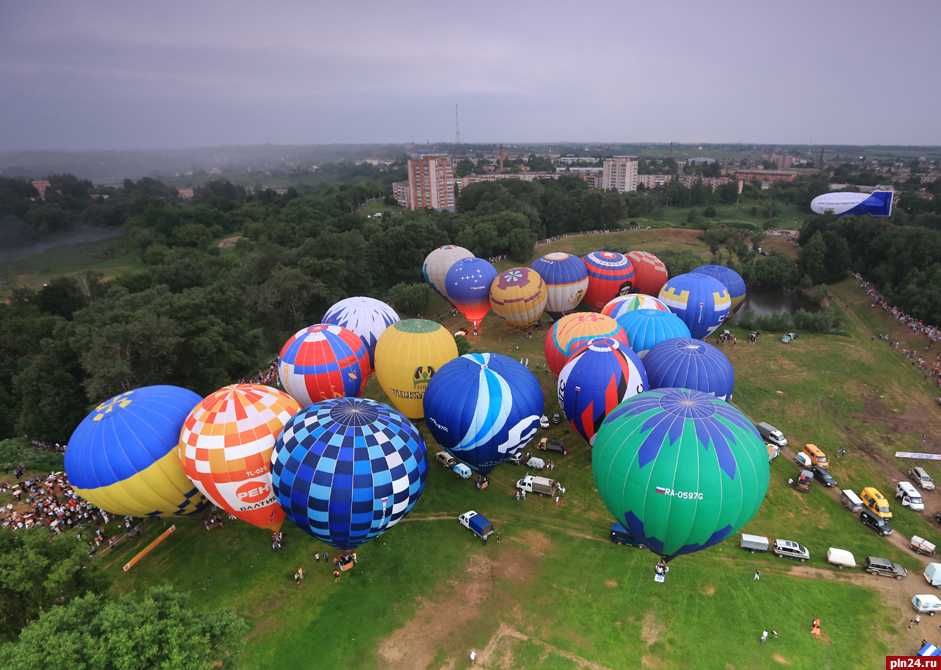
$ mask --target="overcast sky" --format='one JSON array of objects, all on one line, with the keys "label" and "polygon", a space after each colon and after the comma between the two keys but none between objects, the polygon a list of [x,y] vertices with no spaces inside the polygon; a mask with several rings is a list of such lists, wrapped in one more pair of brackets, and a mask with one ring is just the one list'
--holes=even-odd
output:
[{"label": "overcast sky", "polygon": [[178,148],[232,144],[288,144],[452,141],[457,103],[463,142],[642,141],[850,144],[941,144],[941,1],[816,0],[805,2],[655,0],[596,2],[564,0],[519,1],[227,2],[19,2],[0,0],[0,150]]}]

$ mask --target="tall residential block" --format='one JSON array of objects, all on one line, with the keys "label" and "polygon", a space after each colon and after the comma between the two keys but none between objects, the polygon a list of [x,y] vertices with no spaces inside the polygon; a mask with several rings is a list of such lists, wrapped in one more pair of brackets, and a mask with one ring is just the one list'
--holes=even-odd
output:
[{"label": "tall residential block", "polygon": [[605,159],[603,163],[602,188],[606,190],[615,189],[620,193],[627,191],[636,191],[638,182],[638,163],[630,157],[621,156],[610,159]]},{"label": "tall residential block", "polygon": [[454,173],[451,157],[441,155],[428,155],[408,160],[409,201],[408,205],[412,210],[429,208],[438,209],[455,206],[453,185]]}]

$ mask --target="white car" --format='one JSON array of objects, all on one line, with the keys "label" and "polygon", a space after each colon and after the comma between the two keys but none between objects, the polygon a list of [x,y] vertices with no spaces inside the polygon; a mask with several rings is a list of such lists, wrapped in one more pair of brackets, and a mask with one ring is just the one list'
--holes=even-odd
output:
[{"label": "white car", "polygon": [[549,420],[547,416],[543,415],[540,420],[540,428],[546,429],[549,428]]}]

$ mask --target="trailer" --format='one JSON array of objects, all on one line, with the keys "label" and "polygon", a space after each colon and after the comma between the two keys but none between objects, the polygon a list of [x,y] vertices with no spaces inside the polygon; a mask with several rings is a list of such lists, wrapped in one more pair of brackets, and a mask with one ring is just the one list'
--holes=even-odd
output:
[{"label": "trailer", "polygon": [[741,537],[740,548],[748,550],[753,554],[757,551],[763,552],[767,552],[771,543],[767,537],[751,535],[742,533]]},{"label": "trailer", "polygon": [[910,548],[918,554],[936,558],[938,555],[936,551],[936,545],[918,536],[912,536],[910,543]]},{"label": "trailer", "polygon": [[841,491],[841,502],[844,507],[854,513],[859,513],[863,508],[863,502],[854,491],[848,489]]}]

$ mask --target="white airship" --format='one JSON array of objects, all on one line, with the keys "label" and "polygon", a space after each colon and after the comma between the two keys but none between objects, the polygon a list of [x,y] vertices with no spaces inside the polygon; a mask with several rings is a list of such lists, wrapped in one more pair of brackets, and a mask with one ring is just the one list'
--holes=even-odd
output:
[{"label": "white airship", "polygon": [[894,192],[889,191],[875,191],[871,193],[853,193],[849,192],[827,193],[814,198],[811,204],[812,211],[818,214],[832,213],[838,216],[869,214],[873,216],[890,216],[891,212]]}]

